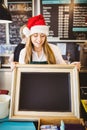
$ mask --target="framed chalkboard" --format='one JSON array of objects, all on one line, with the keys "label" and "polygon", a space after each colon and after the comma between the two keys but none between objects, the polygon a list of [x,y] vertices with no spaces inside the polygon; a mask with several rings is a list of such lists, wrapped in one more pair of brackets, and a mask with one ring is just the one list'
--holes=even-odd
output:
[{"label": "framed chalkboard", "polygon": [[32,118],[37,118],[42,117],[40,118],[47,117],[72,117],[79,117],[79,93],[78,78],[78,74],[77,70],[75,66],[63,65],[64,66],[60,65],[17,65],[13,72],[12,88],[12,92],[10,114],[10,118],[13,119],[13,118],[18,119],[28,119],[32,120]]}]

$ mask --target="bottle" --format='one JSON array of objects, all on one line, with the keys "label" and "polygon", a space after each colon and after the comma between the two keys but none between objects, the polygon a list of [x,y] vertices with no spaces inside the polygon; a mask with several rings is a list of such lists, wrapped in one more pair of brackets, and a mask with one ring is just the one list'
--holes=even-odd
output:
[{"label": "bottle", "polygon": [[61,120],[60,130],[65,130],[65,126],[63,120]]},{"label": "bottle", "polygon": [[69,51],[67,54],[67,61],[69,65],[71,62],[71,53]]}]

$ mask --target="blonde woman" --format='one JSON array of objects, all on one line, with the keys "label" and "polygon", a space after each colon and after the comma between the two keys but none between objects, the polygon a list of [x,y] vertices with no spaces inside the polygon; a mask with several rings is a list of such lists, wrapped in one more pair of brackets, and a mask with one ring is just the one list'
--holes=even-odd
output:
[{"label": "blonde woman", "polygon": [[[28,21],[26,25],[25,31],[25,33],[28,28],[28,36],[25,48],[23,48],[20,52],[19,59],[19,63],[22,64],[66,64],[65,60],[64,60],[58,47],[59,46],[57,46],[53,44],[48,43],[47,41],[47,37],[49,34],[49,28],[46,24],[43,16],[41,14],[36,16],[35,16],[28,19]],[[76,65],[78,70],[80,70],[80,62],[73,62],[72,64]]]},{"label": "blonde woman", "polygon": [[27,27],[29,30],[30,31],[27,43],[26,42],[26,46],[25,48],[21,50],[19,59],[19,63],[22,64],[66,64],[61,55],[61,53],[59,49],[56,45],[50,44],[47,42],[47,37],[49,33],[49,28],[50,27],[46,26],[44,18],[42,15],[38,15],[33,17],[28,20]]}]

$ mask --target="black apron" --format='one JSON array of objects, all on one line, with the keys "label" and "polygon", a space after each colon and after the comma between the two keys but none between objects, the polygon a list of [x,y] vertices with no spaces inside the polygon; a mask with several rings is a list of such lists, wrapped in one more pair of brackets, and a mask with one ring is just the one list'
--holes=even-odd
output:
[{"label": "black apron", "polygon": [[35,61],[31,61],[30,64],[48,64],[48,62],[46,61],[40,61],[42,62]]}]

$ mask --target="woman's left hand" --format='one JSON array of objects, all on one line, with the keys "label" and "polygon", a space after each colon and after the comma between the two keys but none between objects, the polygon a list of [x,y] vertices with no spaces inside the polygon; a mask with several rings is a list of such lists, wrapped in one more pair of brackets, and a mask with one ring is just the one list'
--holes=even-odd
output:
[{"label": "woman's left hand", "polygon": [[72,62],[71,64],[76,66],[79,71],[80,71],[81,65],[81,63],[79,62]]}]

